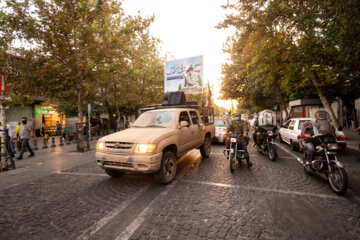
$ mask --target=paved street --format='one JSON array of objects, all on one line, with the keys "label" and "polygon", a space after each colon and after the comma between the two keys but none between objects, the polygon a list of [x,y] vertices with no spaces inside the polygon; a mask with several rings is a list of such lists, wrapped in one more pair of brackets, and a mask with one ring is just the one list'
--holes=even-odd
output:
[{"label": "paved street", "polygon": [[35,158],[18,161],[18,170],[0,174],[0,239],[360,239],[360,164],[356,158],[356,151],[350,149],[340,157],[349,175],[349,188],[345,197],[340,197],[332,192],[326,180],[306,175],[297,160],[302,154],[290,151],[288,145],[278,144],[279,159],[273,162],[249,146],[253,167],[249,170],[244,163],[231,174],[228,163],[222,153],[224,146],[214,143],[211,158],[202,160],[199,151],[192,151],[179,160],[178,174],[174,183],[164,186],[155,184],[151,176],[140,174],[127,174],[121,178],[113,179],[109,177],[96,165],[93,151],[85,153],[77,153],[73,151],[74,145],[66,146],[63,150],[38,152]]}]

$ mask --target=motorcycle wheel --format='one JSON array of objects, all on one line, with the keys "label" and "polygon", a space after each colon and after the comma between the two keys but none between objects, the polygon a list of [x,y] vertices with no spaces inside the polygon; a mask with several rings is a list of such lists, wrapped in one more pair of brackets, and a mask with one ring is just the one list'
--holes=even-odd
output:
[{"label": "motorcycle wheel", "polygon": [[336,194],[341,195],[345,194],[346,191],[348,186],[348,177],[346,172],[344,169],[337,166],[334,166],[331,173],[328,174],[328,180],[331,188]]},{"label": "motorcycle wheel", "polygon": [[277,156],[276,145],[274,144],[270,144],[268,147],[268,155],[270,159],[270,160],[275,161]]},{"label": "motorcycle wheel", "polygon": [[231,154],[230,159],[230,169],[231,173],[233,173],[235,168],[235,161],[234,157],[235,159],[234,154]]}]

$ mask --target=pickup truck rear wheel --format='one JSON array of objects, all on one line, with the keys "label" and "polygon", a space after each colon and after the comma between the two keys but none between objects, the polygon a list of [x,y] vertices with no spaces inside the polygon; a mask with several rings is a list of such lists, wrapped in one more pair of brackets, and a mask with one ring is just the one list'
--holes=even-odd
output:
[{"label": "pickup truck rear wheel", "polygon": [[206,136],[203,144],[200,148],[200,151],[203,158],[208,158],[210,157],[211,149],[211,141],[210,137]]},{"label": "pickup truck rear wheel", "polygon": [[110,176],[116,178],[114,177],[119,177],[123,175],[125,173],[122,171],[111,169],[105,169],[105,172]]},{"label": "pickup truck rear wheel", "polygon": [[175,154],[171,151],[165,151],[163,154],[161,164],[160,171],[154,174],[154,178],[157,183],[167,184],[173,181],[176,175],[177,167],[176,158]]}]

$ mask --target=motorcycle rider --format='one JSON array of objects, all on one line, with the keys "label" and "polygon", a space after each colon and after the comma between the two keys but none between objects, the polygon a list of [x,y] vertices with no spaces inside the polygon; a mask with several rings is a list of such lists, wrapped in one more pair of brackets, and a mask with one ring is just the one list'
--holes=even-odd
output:
[{"label": "motorcycle rider", "polygon": [[[314,134],[313,127],[313,123],[312,121],[308,121],[303,124],[301,131],[301,135],[304,139],[306,147],[306,166],[309,170],[311,167],[311,163],[313,156],[316,151],[316,143],[312,136]],[[320,117],[319,112],[316,112],[315,115],[315,119],[319,119]],[[320,127],[318,126],[317,126],[318,128]]]},{"label": "motorcycle rider", "polygon": [[230,133],[234,133],[240,135],[241,143],[241,149],[245,151],[245,155],[248,167],[252,166],[252,162],[250,161],[249,154],[247,150],[248,140],[248,134],[247,123],[244,121],[240,119],[240,114],[236,112],[230,126],[229,127],[227,132],[230,134]]},{"label": "motorcycle rider", "polygon": [[313,126],[311,121],[308,121],[303,124],[301,131],[301,135],[304,139],[304,140],[306,147],[306,167],[309,168],[310,168],[311,163],[313,156],[316,151],[315,145],[312,139],[312,134],[311,129]]}]

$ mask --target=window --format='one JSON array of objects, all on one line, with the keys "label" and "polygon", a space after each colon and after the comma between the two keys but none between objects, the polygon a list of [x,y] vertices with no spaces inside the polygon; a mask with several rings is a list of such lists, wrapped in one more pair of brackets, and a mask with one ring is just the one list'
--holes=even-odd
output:
[{"label": "window", "polygon": [[187,121],[189,124],[190,126],[190,119],[188,114],[189,113],[185,111],[180,113],[179,123],[182,121]]},{"label": "window", "polygon": [[155,111],[153,112],[145,112],[139,116],[139,118],[134,122],[133,127],[171,127],[174,121],[171,119],[173,119],[175,114],[174,112]]},{"label": "window", "polygon": [[290,124],[292,121],[290,120],[285,124],[284,128],[288,128]]},{"label": "window", "polygon": [[198,116],[196,112],[194,111],[190,111],[190,114],[192,121],[193,124],[198,124],[199,122]]},{"label": "window", "polygon": [[291,122],[289,126],[289,130],[294,130],[294,125],[295,127],[296,120],[295,120],[291,121]]},{"label": "window", "polygon": [[300,120],[299,123],[298,129],[300,129],[301,130],[304,123],[310,121],[308,120]]}]

